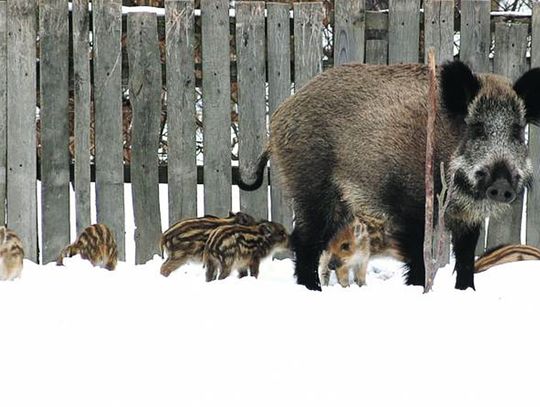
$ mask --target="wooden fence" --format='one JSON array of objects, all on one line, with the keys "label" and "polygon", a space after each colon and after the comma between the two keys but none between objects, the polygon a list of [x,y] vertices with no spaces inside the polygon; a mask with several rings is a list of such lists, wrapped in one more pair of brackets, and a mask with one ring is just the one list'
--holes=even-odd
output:
[{"label": "wooden fence", "polygon": [[[135,223],[136,263],[144,262],[158,252],[158,239],[161,232],[158,186],[163,168],[158,171],[158,137],[160,130],[162,88],[166,88],[168,141],[167,168],[169,224],[183,217],[196,216],[197,183],[204,177],[204,211],[222,216],[231,208],[232,186],[236,169],[231,160],[231,66],[236,68],[239,169],[249,169],[265,144],[268,117],[284,99],[328,65],[357,61],[379,64],[422,61],[427,47],[434,46],[439,62],[453,58],[457,48],[460,58],[480,72],[494,71],[515,79],[532,65],[540,65],[540,4],[535,3],[532,16],[493,16],[488,0],[463,0],[460,15],[456,15],[453,0],[426,0],[422,11],[419,0],[391,0],[388,12],[366,12],[364,0],[336,0],[333,15],[325,15],[322,2],[292,4],[237,1],[233,14],[229,9],[229,0],[201,0],[201,10],[195,10],[193,0],[166,0],[163,17],[151,12],[122,14],[121,0],[93,0],[89,10],[89,0],[60,0],[0,0],[0,201],[0,216],[23,237],[27,257],[38,262],[37,193],[41,193],[42,262],[50,262],[69,241],[69,178],[74,178],[77,231],[90,224],[90,184],[95,179],[97,221],[107,223],[115,232],[122,260],[125,255],[124,183],[127,171],[131,181]],[[291,225],[291,210],[277,185],[271,185],[269,198],[267,188],[240,194],[240,208],[258,217],[267,217]],[[508,219],[490,224],[486,244],[519,241],[523,203],[519,201]],[[527,194],[526,241],[540,246],[540,187],[537,180],[534,189]],[[195,131],[197,126],[195,91],[202,85],[202,122],[204,138],[204,166],[197,168]],[[129,93],[132,121],[131,161],[127,167],[123,157],[123,98]],[[530,128],[530,147],[536,175],[539,170],[540,143],[538,127]],[[332,21],[334,53],[328,58],[323,51],[323,21]],[[196,23],[201,25],[202,61],[196,59]],[[36,136],[36,106],[39,106],[41,152],[38,160]],[[74,163],[69,152],[68,135],[72,126],[75,137]],[[164,62],[160,56],[159,34],[162,30],[165,38]],[[95,136],[95,160],[91,164],[91,126]],[[127,55],[122,53],[123,32],[127,39]],[[235,54],[230,51],[230,34],[235,38]],[[72,93],[74,120],[68,120]],[[193,67],[201,65],[202,79],[197,76]],[[122,74],[127,56],[128,75]],[[41,191],[37,191],[37,173],[41,181]],[[530,59],[527,53],[532,32]]]}]

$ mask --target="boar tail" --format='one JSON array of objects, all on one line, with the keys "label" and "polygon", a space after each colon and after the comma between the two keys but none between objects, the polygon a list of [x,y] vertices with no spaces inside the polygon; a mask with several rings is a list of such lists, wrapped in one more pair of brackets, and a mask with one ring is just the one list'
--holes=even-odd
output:
[{"label": "boar tail", "polygon": [[256,190],[261,187],[263,182],[267,163],[269,159],[269,153],[267,148],[261,155],[258,160],[256,165],[255,174],[256,178],[253,183],[246,183],[242,178],[242,174],[239,174],[238,184],[239,188],[245,191],[252,191]]}]

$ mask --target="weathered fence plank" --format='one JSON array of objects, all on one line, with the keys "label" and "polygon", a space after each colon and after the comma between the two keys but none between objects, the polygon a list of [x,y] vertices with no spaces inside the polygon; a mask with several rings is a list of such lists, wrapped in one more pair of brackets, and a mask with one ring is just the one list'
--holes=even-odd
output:
[{"label": "weathered fence plank", "polygon": [[[291,79],[290,56],[291,48],[289,30],[290,19],[289,14],[289,5],[280,3],[267,3],[267,49],[268,71],[268,85],[269,115],[271,116],[277,108],[285,99],[291,95]],[[271,183],[271,219],[282,224],[290,231],[292,228],[292,212],[291,201],[284,196],[277,174],[272,173],[272,163],[270,163]]]},{"label": "weathered fence plank", "polygon": [[427,64],[427,50],[432,46],[435,50],[435,57],[437,65],[447,61],[453,60],[454,40],[454,0],[426,0],[424,7],[424,25],[425,37],[424,46],[425,44],[424,60]]},{"label": "weathered fence plank", "polygon": [[[238,141],[239,163],[240,172],[243,174],[251,170],[266,143],[266,82],[265,23],[265,2],[236,2],[236,33],[238,104],[238,120],[239,130]],[[268,190],[266,179],[261,188],[251,192],[240,190],[240,210],[261,219],[268,219]]]},{"label": "weathered fence plank", "polygon": [[44,264],[54,261],[60,252],[70,242],[69,191],[69,164],[68,137],[69,133],[68,112],[68,60],[69,52],[68,7],[67,0],[48,0],[40,2],[40,100],[41,138],[41,199],[42,215],[41,219],[42,229],[42,260]]},{"label": "weathered fence plank", "polygon": [[4,0],[0,0],[0,225],[6,224],[6,195],[7,181],[6,177],[7,155],[7,2]]},{"label": "weathered fence plank", "polygon": [[75,175],[74,180],[76,220],[76,230],[78,235],[85,228],[91,224],[91,183],[90,160],[90,137],[91,115],[91,92],[89,26],[90,21],[89,6],[89,0],[73,0],[72,22],[73,28],[73,72],[74,114],[75,162],[74,169]]},{"label": "weathered fence plank", "polygon": [[168,166],[169,226],[180,219],[197,216],[197,172],[196,149],[195,85],[194,62],[194,7],[193,0],[167,0],[165,4],[166,16],[167,104],[168,152],[167,150]]},{"label": "weathered fence plank", "polygon": [[[528,28],[528,24],[510,23],[497,23],[495,29],[495,39],[496,49],[494,57],[494,72],[506,76],[514,81],[527,70],[527,62],[526,57]],[[520,235],[523,205],[523,194],[512,203],[512,209],[500,219],[490,218],[487,236],[487,248],[502,244],[507,244],[520,243]]]},{"label": "weathered fence plank", "polygon": [[314,76],[322,71],[322,29],[323,9],[321,1],[311,3],[294,3],[293,7],[294,19],[294,69],[295,90],[297,91]]},{"label": "weathered fence plank", "polygon": [[121,0],[94,0],[92,4],[94,39],[94,94],[95,116],[95,151],[96,173],[96,199],[97,221],[108,225],[115,235],[119,253],[119,260],[125,260],[124,190],[123,177],[123,146],[122,123],[121,52]]},{"label": "weathered fence plank", "polygon": [[365,24],[365,0],[335,0],[335,18],[334,41],[334,65],[336,66],[344,63],[353,62],[364,62]]},{"label": "weathered fence plank", "polygon": [[231,207],[232,201],[231,180],[231,129],[230,74],[229,21],[228,0],[201,0],[202,38],[202,45],[203,59],[202,63],[203,85],[203,137],[204,159],[204,208],[206,213],[221,216],[226,215]]},{"label": "weathered fence plank", "polygon": [[[469,65],[474,72],[490,72],[491,68],[489,58],[489,54],[491,42],[490,21],[490,2],[485,0],[470,0],[461,2],[460,50],[459,55],[460,60]],[[485,251],[486,231],[482,226],[476,249],[476,254],[480,255]]]},{"label": "weathered fence plank", "polygon": [[132,182],[132,193],[135,227],[135,264],[142,264],[152,259],[153,255],[160,253],[159,244],[161,233],[161,225],[159,201],[158,159],[157,154],[159,144],[161,101],[161,74],[156,13],[139,12],[129,14],[127,22],[129,73],[129,94],[133,113],[132,118],[132,151],[131,160]]},{"label": "weathered fence plank", "polygon": [[489,54],[491,42],[490,29],[490,2],[485,0],[470,0],[461,2],[461,20],[460,43],[460,60],[466,63],[476,72],[487,72],[491,71],[489,60]]},{"label": "weathered fence plank", "polygon": [[8,2],[7,24],[8,30],[8,43],[7,58],[8,64],[7,81],[8,129],[7,152],[7,220],[8,226],[16,231],[22,239],[25,251],[25,256],[34,262],[38,262],[37,215],[36,173],[37,166],[36,155],[36,39],[36,0],[18,0]]},{"label": "weathered fence plank", "polygon": [[419,63],[420,7],[420,0],[390,0],[389,5],[389,30],[388,34],[389,46],[389,63]]},{"label": "weathered fence plank", "polygon": [[[533,125],[529,125],[529,132],[528,145],[532,164],[534,177],[532,188],[528,189],[527,195],[526,243],[540,248],[540,177],[537,175],[540,174],[540,127]],[[536,2],[533,5],[532,24],[531,29],[532,33],[531,48],[531,67],[540,67],[540,3]]]},{"label": "weathered fence plank", "polygon": [[388,14],[384,13],[370,11],[366,13],[366,39],[366,44],[365,57],[366,63],[373,64],[388,64]]}]

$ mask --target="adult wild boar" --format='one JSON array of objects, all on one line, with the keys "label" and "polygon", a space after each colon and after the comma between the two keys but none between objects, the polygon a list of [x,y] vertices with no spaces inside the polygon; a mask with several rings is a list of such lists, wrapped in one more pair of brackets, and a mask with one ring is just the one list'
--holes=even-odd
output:
[{"label": "adult wild boar", "polygon": [[[260,187],[268,159],[294,205],[295,224],[291,239],[296,258],[295,271],[298,283],[312,289],[320,290],[317,266],[321,252],[337,231],[359,214],[381,219],[399,255],[406,260],[407,284],[424,285],[423,251],[425,190],[424,185],[428,76],[427,66],[415,64],[380,66],[350,64],[331,69],[317,76],[282,104],[272,117],[268,145],[257,163],[256,180],[251,184],[240,181],[240,188],[251,190]],[[446,178],[454,177],[455,186],[445,217],[446,224],[451,233],[455,257],[456,289],[474,288],[474,252],[483,218],[503,212],[531,180],[532,172],[524,136],[525,123],[540,121],[540,69],[532,69],[512,84],[505,78],[490,74],[474,74],[466,64],[455,61],[443,65],[438,71],[440,96],[435,139],[435,193],[440,191],[439,163],[443,161],[448,169]]]}]

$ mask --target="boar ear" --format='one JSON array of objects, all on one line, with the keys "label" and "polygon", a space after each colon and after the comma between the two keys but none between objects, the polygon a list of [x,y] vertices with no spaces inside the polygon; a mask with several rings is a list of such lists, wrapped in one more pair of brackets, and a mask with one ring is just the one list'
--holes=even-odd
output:
[{"label": "boar ear", "polygon": [[462,116],[467,115],[467,109],[469,104],[479,91],[480,87],[479,79],[475,76],[467,65],[459,61],[454,61],[444,64],[441,69],[440,82],[442,103],[451,114]]},{"label": "boar ear", "polygon": [[513,88],[520,98],[524,101],[526,112],[526,121],[535,124],[540,124],[540,68],[535,68],[528,71],[519,78],[514,84]]}]

